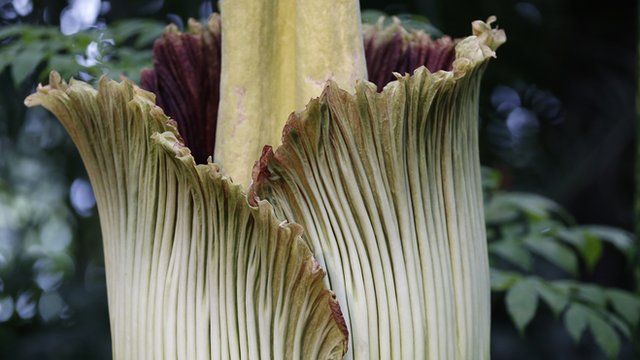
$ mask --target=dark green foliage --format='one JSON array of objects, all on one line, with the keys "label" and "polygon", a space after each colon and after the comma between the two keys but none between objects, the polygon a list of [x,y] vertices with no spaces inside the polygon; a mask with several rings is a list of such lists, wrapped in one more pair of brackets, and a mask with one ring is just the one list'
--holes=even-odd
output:
[{"label": "dark green foliage", "polygon": [[394,17],[399,19],[404,27],[409,30],[421,30],[435,38],[443,37],[443,32],[434,26],[426,17],[413,14],[399,14],[392,17],[385,12],[369,9],[362,11],[362,22],[366,24],[376,24],[382,16],[385,26],[386,26],[392,23]]},{"label": "dark green foliage", "polygon": [[165,25],[153,20],[131,19],[117,22],[106,29],[92,29],[71,35],[63,35],[57,27],[48,26],[20,25],[9,26],[0,30],[0,72],[10,69],[14,85],[18,86],[28,80],[39,81],[45,79],[49,72],[55,69],[65,78],[83,73],[91,77],[96,78],[104,74],[114,78],[124,75],[136,81],[139,79],[140,70],[151,65],[151,45],[161,34]]},{"label": "dark green foliage", "polygon": [[[624,254],[630,269],[636,256],[633,235],[623,230],[597,225],[580,226],[555,202],[534,194],[498,191],[499,173],[486,168],[483,170],[485,195],[485,211],[489,244],[492,290],[499,293],[504,292],[507,311],[521,334],[534,317],[540,303],[544,303],[556,317],[562,317],[566,329],[577,343],[586,330],[590,331],[596,343],[608,357],[615,358],[620,350],[620,336],[633,340],[633,334],[637,334],[640,317],[640,296],[627,291],[603,287],[576,280],[583,274],[591,273],[600,260],[605,246],[609,244]],[[535,265],[540,262],[545,262],[558,270],[551,276],[539,274]]]}]

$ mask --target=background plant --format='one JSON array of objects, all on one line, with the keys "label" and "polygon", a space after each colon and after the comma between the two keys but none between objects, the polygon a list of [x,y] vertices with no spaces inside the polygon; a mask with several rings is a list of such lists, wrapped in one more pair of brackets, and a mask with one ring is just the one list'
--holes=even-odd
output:
[{"label": "background plant", "polygon": [[623,255],[626,262],[625,266],[631,271],[637,254],[633,235],[627,231],[606,226],[580,225],[560,206],[552,200],[530,193],[499,191],[498,186],[501,176],[494,170],[484,168],[485,212],[491,265],[492,291],[496,294],[504,294],[503,302],[514,324],[522,334],[535,315],[540,304],[544,303],[557,319],[562,321],[573,339],[578,343],[588,328],[598,345],[609,357],[616,358],[620,349],[621,337],[631,340],[637,348],[640,313],[640,298],[637,294],[615,288],[609,288],[578,280],[581,274],[592,274],[601,259],[604,247],[613,247]]},{"label": "background plant", "polygon": [[[572,96],[547,90],[554,82],[541,71],[557,65],[551,55],[535,55],[536,63],[522,59],[520,69],[508,60],[519,47],[511,41],[494,69],[489,70],[481,106],[483,162],[494,167],[485,171],[486,211],[493,276],[494,305],[493,358],[513,357],[528,343],[529,358],[541,357],[540,344],[547,345],[548,325],[557,339],[580,339],[579,346],[561,341],[547,346],[596,358],[619,353],[623,359],[632,355],[630,339],[638,339],[638,297],[617,287],[632,288],[633,265],[638,262],[631,234],[618,228],[579,225],[560,205],[534,192],[561,200],[584,222],[604,222],[631,229],[629,206],[619,196],[630,189],[631,176],[624,177],[624,170],[606,169],[594,192],[594,185],[583,185],[599,171],[584,164],[587,160],[598,164],[617,158],[628,142],[624,115],[608,121],[611,115],[602,109],[625,108],[625,96],[599,98],[594,115],[584,120],[581,131],[563,106]],[[0,29],[0,115],[0,212],[0,349],[10,347],[27,358],[56,351],[62,357],[109,357],[108,330],[99,238],[91,194],[76,152],[55,119],[37,109],[26,111],[20,101],[50,69],[58,69],[64,77],[74,76],[91,81],[104,74],[117,79],[122,73],[136,80],[140,69],[150,64],[150,46],[168,21],[180,22],[178,17],[163,18],[152,12],[151,18],[110,21],[108,14],[100,17],[108,23],[69,35],[61,35],[58,26],[7,25]],[[466,31],[470,18],[482,18],[484,10],[496,13],[512,38],[524,43],[544,43],[555,29],[547,26],[573,8],[531,1],[499,6],[482,2],[471,6],[454,2],[447,5],[402,5],[402,1],[385,9],[391,12],[436,10],[439,16],[429,16],[448,32]],[[620,45],[606,48],[612,55],[604,63],[617,65],[596,67],[606,83],[624,95],[628,86],[613,69],[621,69],[626,58]],[[204,3],[178,5],[168,0],[162,11],[197,16]],[[437,28],[419,17],[404,16],[413,25],[438,36]],[[606,209],[598,217],[586,211],[594,202]],[[613,145],[598,153],[591,148],[606,141]],[[579,179],[572,174],[571,162],[578,160]],[[622,32],[633,25],[624,23],[616,29]],[[589,33],[598,47],[598,34]],[[114,0],[113,18],[119,11]],[[43,233],[58,234],[49,240]],[[504,321],[505,313],[515,326]],[[455,6],[466,10],[453,13]],[[33,342],[43,345],[33,350]],[[592,351],[594,345],[604,351]]]}]

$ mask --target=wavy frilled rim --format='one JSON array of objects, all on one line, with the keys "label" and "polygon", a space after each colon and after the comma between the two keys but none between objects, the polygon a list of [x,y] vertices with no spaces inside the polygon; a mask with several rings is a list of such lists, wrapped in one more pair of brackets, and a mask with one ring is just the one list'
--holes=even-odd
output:
[{"label": "wavy frilled rim", "polygon": [[[194,169],[198,174],[203,175],[213,181],[219,182],[235,193],[244,195],[245,191],[242,186],[233,182],[231,178],[225,175],[218,164],[214,163],[210,155],[204,164],[197,164],[189,147],[185,143],[179,131],[175,120],[166,115],[163,109],[155,103],[155,94],[140,88],[130,80],[126,79],[119,82],[110,79],[103,75],[98,82],[97,89],[85,82],[71,78],[68,82],[61,78],[59,72],[51,71],[47,85],[38,84],[36,91],[25,99],[24,104],[28,107],[42,106],[55,92],[66,93],[82,90],[91,91],[97,97],[104,93],[108,93],[106,87],[114,85],[121,88],[131,97],[127,106],[135,106],[140,103],[151,107],[149,114],[152,120],[146,125],[155,130],[150,139],[159,147],[184,164]],[[252,203],[251,207],[256,210],[265,210],[273,212],[272,206],[265,200],[258,203]],[[303,232],[298,224],[282,221],[281,226],[293,227],[294,232]]]},{"label": "wavy frilled rim", "polygon": [[[397,80],[385,84],[381,93],[390,92],[392,88],[399,85],[399,81],[403,78],[410,77],[414,71],[424,71],[440,80],[455,82],[464,77],[473,70],[485,63],[488,59],[496,57],[496,49],[506,41],[506,33],[501,29],[493,28],[492,24],[497,20],[495,16],[491,16],[485,21],[477,20],[472,23],[472,35],[465,38],[445,41],[455,43],[454,50],[455,54],[449,70],[442,69],[432,72],[425,64],[404,74],[393,72]],[[176,141],[170,148],[176,152],[175,156],[184,157],[187,151],[195,168],[205,167],[215,173],[215,177],[220,177],[231,184],[233,180],[225,175],[220,166],[212,162],[212,156],[208,157],[206,164],[197,165],[191,154],[191,149],[184,144],[175,121],[167,117],[167,124],[170,125]],[[260,158],[255,164],[252,176],[254,182],[265,176],[266,167],[269,157],[274,156],[271,146],[266,146]],[[381,30],[389,34],[399,31],[407,34],[407,36],[417,36],[415,32],[411,35],[402,27],[400,22],[395,22],[387,28]],[[362,88],[378,88],[377,84],[367,81],[360,81],[357,87]],[[319,98],[326,98],[328,88],[338,86],[330,80]],[[247,200],[252,207],[266,201],[259,201],[250,195]],[[150,99],[155,99],[154,94],[141,89],[137,89]],[[287,135],[291,124],[287,124],[283,130],[283,143]],[[219,17],[210,19],[209,24],[218,23]],[[176,34],[178,30],[168,27],[169,34]],[[239,184],[233,184],[241,191],[246,191]],[[424,34],[420,30],[419,34]],[[251,193],[250,189],[247,193]]]},{"label": "wavy frilled rim", "polygon": [[[238,199],[244,203],[255,218],[271,219],[272,226],[281,228],[299,242],[304,231],[299,224],[278,220],[273,207],[268,201],[248,202],[243,187],[235,183],[220,170],[220,166],[212,162],[212,157],[208,158],[206,164],[196,164],[190,149],[186,146],[179,133],[176,122],[165,114],[162,108],[156,105],[154,94],[138,87],[128,79],[117,82],[103,76],[99,81],[96,88],[82,81],[70,79],[68,83],[62,79],[58,73],[54,71],[50,74],[48,86],[38,85],[36,92],[25,99],[25,105],[31,107],[40,105],[49,108],[59,105],[58,98],[68,98],[72,95],[82,94],[90,104],[92,98],[108,97],[114,92],[121,94],[125,97],[128,110],[136,112],[145,112],[149,115],[132,121],[143,121],[150,135],[147,140],[150,145],[173,159],[178,166],[177,171],[182,174],[181,179],[195,188],[205,189],[210,186],[220,189],[231,199]],[[340,349],[343,355],[347,350],[348,332],[346,324],[335,294],[325,287],[320,292],[319,298],[326,299],[322,306],[326,306],[330,317],[342,336]],[[324,278],[326,273],[315,259],[308,247],[303,246],[297,256],[301,257],[304,265],[300,270],[300,276],[305,273],[309,278],[318,279]],[[77,135],[79,123],[61,121],[80,149],[86,151],[92,148],[87,139]],[[64,114],[73,119],[83,115],[71,107],[57,107],[57,115]],[[93,162],[85,164],[91,170],[100,172],[100,164]]]},{"label": "wavy frilled rim", "polygon": [[[501,29],[493,28],[492,24],[497,20],[495,16],[490,16],[486,22],[479,20],[472,22],[473,35],[455,41],[455,57],[452,62],[449,70],[442,69],[432,72],[427,66],[423,65],[411,72],[403,73],[393,72],[396,80],[386,83],[379,92],[380,85],[367,81],[360,81],[356,87],[356,92],[364,93],[374,96],[388,97],[399,86],[418,76],[433,77],[436,82],[444,81],[449,86],[453,86],[458,82],[467,77],[475,70],[481,68],[490,58],[496,58],[496,49],[506,42],[506,33]],[[264,146],[260,159],[255,163],[252,173],[252,179],[248,192],[249,201],[253,206],[262,201],[258,196],[259,188],[265,184],[272,175],[269,170],[269,164],[273,157],[279,157],[280,148],[285,147],[287,143],[293,141],[290,137],[291,130],[303,125],[299,123],[305,118],[304,113],[308,111],[309,105],[304,110],[298,113],[292,113],[283,130],[282,143],[275,151],[272,146]],[[329,81],[325,87],[322,94],[311,102],[326,102],[331,92],[341,91],[334,82]],[[397,22],[390,26],[392,31],[404,31]],[[343,91],[345,96],[356,97]]]},{"label": "wavy frilled rim", "polygon": [[[505,31],[490,26],[497,20],[492,16],[486,22],[478,20],[472,23],[473,35],[457,41],[455,48],[455,58],[452,63],[451,70],[439,70],[430,74],[442,80],[456,81],[487,60],[496,56],[495,50],[506,41]],[[219,165],[212,162],[212,156],[208,157],[206,164],[196,164],[190,148],[186,146],[184,141],[180,134],[176,121],[165,115],[163,109],[156,105],[156,94],[139,88],[128,80],[124,80],[121,84],[137,95],[133,101],[147,101],[152,103],[154,117],[165,131],[154,135],[154,140],[162,144],[164,149],[173,152],[174,156],[194,166],[200,172],[207,172],[213,179],[218,179],[239,191],[245,193],[244,189],[223,173]],[[90,85],[72,78],[68,85],[57,72],[52,72],[47,86],[38,85],[36,92],[25,99],[25,106],[35,106],[41,104],[39,97],[47,94],[51,91],[67,91],[72,86],[91,87]],[[253,183],[258,182],[263,178],[268,177],[267,162],[275,154],[270,146],[266,146],[260,158],[255,164],[253,172]],[[257,206],[262,203],[270,207],[266,201],[260,201],[249,195],[248,204],[253,207]],[[382,93],[389,92],[393,87],[398,86],[398,79],[385,85]],[[337,86],[330,81],[319,98],[327,97],[327,89]],[[364,81],[359,83],[358,87],[377,87],[372,82]],[[283,141],[286,137],[291,124],[287,124],[283,130]],[[104,77],[100,80],[98,88],[103,87],[109,80]],[[172,28],[167,28],[168,33],[175,34],[177,30]],[[400,30],[398,23],[393,23],[392,28]],[[395,77],[399,79],[404,76],[394,72]],[[422,71],[430,72],[425,66],[421,66]],[[219,21],[216,16],[209,24]]]},{"label": "wavy frilled rim", "polygon": [[363,34],[366,60],[369,80],[377,85],[380,92],[387,83],[394,80],[394,73],[411,74],[416,70],[424,65],[432,74],[440,71],[459,72],[467,63],[463,59],[474,60],[491,54],[505,39],[504,32],[497,29],[491,29],[491,24],[497,20],[493,16],[485,22],[477,21],[472,24],[473,35],[482,39],[472,39],[466,38],[456,39],[446,36],[435,39],[422,30],[405,28],[402,22],[397,18],[392,18],[391,22],[385,25],[385,18],[381,17],[376,24],[364,24],[363,29]]},{"label": "wavy frilled rim", "polygon": [[[249,207],[255,212],[268,212],[272,217],[276,217],[273,206],[266,200],[251,201],[246,195],[244,189],[241,185],[233,183],[232,179],[222,173],[220,166],[212,162],[211,156],[207,160],[207,164],[196,164],[189,148],[180,140],[176,128],[172,126],[171,130],[161,133],[154,133],[151,138],[157,144],[187,166],[192,167],[200,174],[205,176],[213,181],[218,181],[224,186],[244,197]],[[332,317],[345,339],[343,343],[344,349],[343,356],[347,349],[347,341],[349,334],[345,319],[335,295],[331,290],[325,289],[323,291],[328,293],[329,297],[329,306]],[[324,270],[309,251],[306,255],[310,264],[310,272],[316,276],[323,278],[327,275]],[[297,223],[293,223],[283,220],[278,226],[289,229],[294,233],[296,237],[300,237],[304,232],[303,228]],[[173,126],[173,121],[167,118],[166,125]],[[161,112],[160,116],[165,116]]]},{"label": "wavy frilled rim", "polygon": [[[446,68],[440,68],[435,71],[433,71],[423,64],[414,70],[424,67],[435,76],[446,78],[451,77],[458,79],[464,77],[467,73],[487,60],[496,57],[496,49],[506,42],[506,35],[503,29],[491,27],[497,20],[496,16],[491,16],[486,21],[477,20],[472,22],[472,35],[464,38],[452,40],[455,44],[454,50],[455,54],[450,67]],[[394,24],[389,26],[393,29],[398,29],[399,24]],[[445,37],[446,42],[452,41]],[[398,73],[397,77],[405,74]],[[421,31],[417,33],[425,33]]]},{"label": "wavy frilled rim", "polygon": [[[198,164],[206,164],[207,157],[213,155],[218,124],[218,104],[220,97],[221,26],[219,14],[213,14],[205,25],[190,19],[188,29],[183,34],[174,26],[168,26],[164,35],[154,44],[153,68],[143,71],[141,87],[154,93],[156,103],[171,117],[175,119],[179,131]],[[491,16],[486,22],[476,21],[472,23],[473,36],[460,39],[453,39],[447,36],[434,40],[422,30],[406,29],[400,20],[396,19],[390,24],[385,26],[382,20],[373,25],[363,25],[364,48],[369,81],[376,85],[378,92],[400,75],[412,73],[423,66],[437,76],[463,77],[466,71],[488,57],[495,56],[495,49],[506,40],[504,31],[490,27],[496,18]]]},{"label": "wavy frilled rim", "polygon": [[[55,71],[51,71],[49,78],[49,83],[45,85],[39,84],[35,92],[27,97],[24,102],[27,107],[33,107],[41,105],[45,105],[45,101],[56,92],[67,93],[81,89],[92,91],[97,98],[102,93],[106,93],[106,87],[113,85],[123,88],[126,93],[130,94],[130,100],[127,106],[136,106],[136,103],[142,103],[152,107],[149,113],[153,122],[146,125],[155,130],[151,136],[151,140],[159,147],[184,164],[192,168],[199,174],[228,188],[233,192],[245,196],[245,189],[223,173],[220,166],[212,161],[211,155],[207,160],[206,164],[196,164],[189,147],[185,145],[184,141],[180,134],[175,120],[165,115],[164,110],[155,104],[155,95],[151,92],[141,89],[128,79],[117,82],[102,75],[100,79],[96,90],[88,83],[71,78],[68,83]],[[270,203],[266,200],[249,204],[255,211],[265,211],[274,212]],[[294,232],[302,234],[302,228],[297,224],[283,221],[280,225],[284,227],[291,227]],[[66,129],[70,132],[74,129]]]},{"label": "wavy frilled rim", "polygon": [[[456,41],[455,56],[450,70],[441,69],[432,73],[426,66],[422,65],[416,71],[425,71],[439,80],[451,81],[455,82],[464,77],[470,72],[491,58],[496,57],[496,49],[506,41],[506,34],[502,29],[492,28],[492,24],[496,21],[496,17],[492,16],[485,21],[477,20],[472,23],[473,35]],[[212,155],[207,158],[206,164],[197,164],[192,155],[192,150],[186,145],[178,129],[176,121],[167,116],[161,107],[156,104],[156,94],[139,88],[129,80],[125,79],[120,84],[135,94],[131,101],[146,101],[151,103],[154,107],[152,111],[153,116],[165,131],[154,134],[154,140],[163,144],[164,149],[170,151],[184,162],[188,162],[200,172],[205,172],[215,179],[219,179],[245,194],[246,190],[225,175],[218,164],[212,162]],[[75,86],[91,88],[91,85],[71,78],[68,84],[55,71],[50,74],[49,84],[45,86],[39,84],[36,92],[25,99],[25,105],[30,106],[41,105],[40,96],[46,95],[51,91],[66,91]],[[265,157],[269,157],[273,152],[270,147],[265,147],[261,159],[256,162],[253,174],[254,181],[260,179],[260,169],[266,166]],[[410,77],[409,73],[402,74],[395,72],[396,80],[385,85],[381,94],[392,91],[393,87],[398,86],[400,79]],[[332,81],[328,81],[324,91],[318,98],[326,98],[328,89],[337,87]],[[368,81],[362,81],[358,83],[359,88],[376,88],[375,84]],[[111,81],[104,76],[99,82],[98,89]],[[287,136],[289,125],[285,125],[283,132],[283,140]],[[168,28],[168,32],[172,34],[176,33],[176,29]],[[255,207],[258,203],[251,199],[250,204]],[[393,23],[392,27],[398,29],[399,23]]]},{"label": "wavy frilled rim", "polygon": [[473,35],[460,40],[456,46],[456,57],[453,62],[451,72],[455,78],[463,77],[470,70],[490,58],[496,58],[496,49],[506,42],[506,35],[503,29],[492,28],[492,24],[498,19],[494,16],[490,16],[485,23],[479,20],[472,22],[472,31]]}]

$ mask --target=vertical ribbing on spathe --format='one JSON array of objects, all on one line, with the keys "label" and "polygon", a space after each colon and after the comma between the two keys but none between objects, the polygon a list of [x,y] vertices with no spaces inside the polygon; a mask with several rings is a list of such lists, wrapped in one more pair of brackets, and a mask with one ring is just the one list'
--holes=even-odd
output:
[{"label": "vertical ribbing on spathe", "polygon": [[355,99],[330,85],[317,102],[313,101],[305,111],[289,122],[284,143],[268,161],[263,183],[254,183],[258,194],[273,203],[283,216],[300,223],[308,230],[305,236],[318,260],[327,271],[329,285],[343,305],[352,340],[350,346],[356,359],[400,358],[465,359],[480,349],[487,355],[488,326],[475,326],[483,323],[488,325],[489,285],[481,203],[475,166],[469,161],[470,147],[476,145],[470,131],[476,125],[460,106],[474,106],[473,99],[467,104],[453,104],[465,91],[449,89],[451,83],[443,79],[436,81],[419,68],[413,78],[403,78],[380,97],[373,86],[358,87]]},{"label": "vertical ribbing on spathe", "polygon": [[220,174],[216,164],[196,165],[188,149],[182,144],[172,121],[153,103],[153,95],[136,87],[128,81],[118,83],[102,78],[96,90],[86,83],[72,80],[68,85],[52,72],[49,86],[41,87],[25,101],[28,106],[43,105],[58,117],[77,146],[95,191],[103,234],[113,354],[114,359],[259,359],[340,358],[346,350],[347,340],[346,328],[334,296],[323,284],[324,273],[301,238],[302,229],[299,225],[282,223],[275,216],[270,204],[265,201],[250,206],[242,189]]},{"label": "vertical ribbing on spathe", "polygon": [[359,83],[354,96],[340,89],[333,83],[328,84],[320,97],[312,101],[303,112],[292,114],[285,128],[282,145],[274,152],[267,147],[254,170],[250,199],[268,199],[283,216],[302,225],[306,230],[304,237],[327,274],[328,285],[338,296],[350,334],[348,357],[359,359],[489,359],[490,309],[490,285],[482,200],[477,130],[479,83],[485,64],[505,38],[502,31],[492,29],[484,22],[475,22],[474,35],[458,42],[452,70],[432,73],[422,66],[411,76],[400,76],[379,94],[374,83]]}]

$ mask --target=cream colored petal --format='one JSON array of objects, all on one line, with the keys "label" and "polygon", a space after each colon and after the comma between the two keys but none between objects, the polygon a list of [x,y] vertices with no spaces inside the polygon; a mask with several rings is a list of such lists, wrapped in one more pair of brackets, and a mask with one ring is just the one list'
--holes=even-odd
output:
[{"label": "cream colored petal", "polygon": [[366,72],[358,0],[319,1],[315,0],[254,1],[250,0],[222,0],[220,4],[222,24],[221,94],[216,137],[215,159],[236,182],[247,186],[250,179],[251,168],[259,156],[263,145],[268,144],[276,146],[280,143],[282,128],[289,114],[295,110],[301,110],[311,98],[319,96],[327,80],[334,80],[341,88],[353,91],[357,80],[366,79]]},{"label": "cream colored petal", "polygon": [[298,225],[282,223],[274,215],[271,205],[264,201],[254,206],[249,205],[241,188],[222,176],[216,164],[196,165],[188,149],[183,146],[172,123],[154,103],[152,94],[138,88],[128,81],[118,83],[102,78],[97,91],[85,83],[72,80],[68,86],[53,72],[49,84],[26,99],[27,106],[43,105],[58,117],[77,146],[87,169],[97,200],[103,236],[113,352],[114,359],[315,359],[340,358],[346,350],[346,329],[335,299],[322,280],[324,273],[312,257],[309,249],[301,239],[302,228]]},{"label": "cream colored petal", "polygon": [[490,289],[478,150],[478,97],[481,74],[493,51],[504,39],[504,33],[473,23],[481,32],[458,42],[452,71],[430,72],[422,66],[411,76],[399,76],[379,93],[373,83],[359,83],[355,95],[342,90],[334,83],[328,85],[319,99],[312,100],[305,110],[292,116],[287,124],[282,146],[273,153],[268,148],[254,172],[253,195],[270,201],[282,215],[303,225],[307,230],[305,238],[320,263],[328,272],[327,280],[342,305],[350,334],[349,357],[357,359],[489,359]]}]

